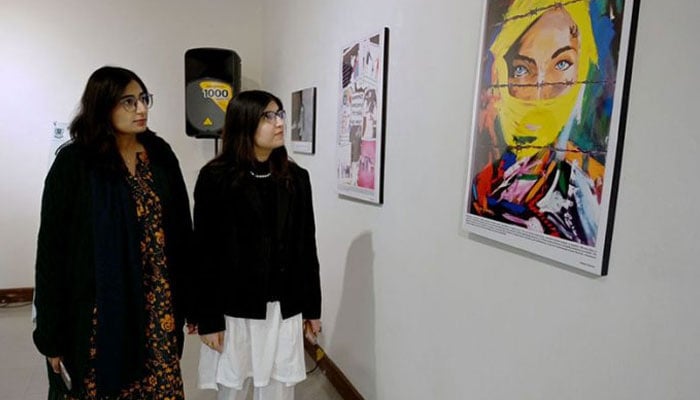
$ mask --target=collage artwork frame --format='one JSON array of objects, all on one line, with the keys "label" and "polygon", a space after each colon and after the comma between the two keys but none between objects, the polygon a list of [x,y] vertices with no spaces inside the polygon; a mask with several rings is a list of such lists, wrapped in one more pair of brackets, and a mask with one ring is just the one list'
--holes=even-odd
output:
[{"label": "collage artwork frame", "polygon": [[339,195],[375,204],[383,204],[383,183],[386,104],[385,99],[387,80],[387,65],[389,28],[384,28],[343,46],[340,55],[339,90],[338,99],[338,125],[336,147],[337,190]]}]

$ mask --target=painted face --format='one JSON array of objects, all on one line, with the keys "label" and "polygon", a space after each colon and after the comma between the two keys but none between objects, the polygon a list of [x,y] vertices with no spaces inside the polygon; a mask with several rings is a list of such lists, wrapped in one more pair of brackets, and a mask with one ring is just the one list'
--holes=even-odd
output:
[{"label": "painted face", "polygon": [[508,82],[510,94],[517,98],[525,100],[538,100],[551,99],[562,95],[571,90],[571,85],[566,84],[577,81],[579,58],[579,34],[578,29],[570,16],[564,9],[556,8],[546,12],[533,24],[525,32],[515,43],[511,52],[506,56],[509,72]]},{"label": "painted face", "polygon": [[285,125],[283,117],[279,115],[280,111],[277,103],[271,101],[264,110],[264,114],[260,116],[260,120],[254,136],[254,149],[256,157],[260,162],[266,160],[274,149],[284,146],[284,129]]},{"label": "painted face", "polygon": [[114,108],[111,115],[113,128],[117,134],[124,134],[128,135],[141,133],[147,130],[148,105],[141,98],[145,93],[142,87],[133,79],[126,87],[118,103]]}]

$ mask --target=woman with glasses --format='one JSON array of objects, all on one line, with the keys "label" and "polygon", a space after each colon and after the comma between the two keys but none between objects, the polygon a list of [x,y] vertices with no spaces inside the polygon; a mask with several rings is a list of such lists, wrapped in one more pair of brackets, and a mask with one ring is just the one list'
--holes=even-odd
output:
[{"label": "woman with glasses", "polygon": [[59,151],[45,181],[37,252],[35,301],[37,312],[36,326],[33,336],[38,350],[47,357],[49,373],[49,399],[184,399],[179,362],[183,344],[183,284],[190,266],[187,257],[192,233],[188,196],[177,159],[168,144],[148,128],[148,111],[153,99],[142,80],[131,71],[116,67],[101,67],[90,76],[81,100],[79,111],[70,125],[71,142]]},{"label": "woman with glasses", "polygon": [[252,381],[257,399],[293,399],[295,384],[305,379],[303,344],[304,330],[311,341],[320,332],[321,294],[310,181],[308,172],[290,160],[284,147],[285,113],[281,100],[265,91],[244,91],[233,98],[228,106],[223,134],[222,152],[200,170],[195,190],[194,223],[196,255],[199,269],[195,305],[193,313],[203,345],[200,352],[199,387],[218,390],[218,400],[244,399]]}]

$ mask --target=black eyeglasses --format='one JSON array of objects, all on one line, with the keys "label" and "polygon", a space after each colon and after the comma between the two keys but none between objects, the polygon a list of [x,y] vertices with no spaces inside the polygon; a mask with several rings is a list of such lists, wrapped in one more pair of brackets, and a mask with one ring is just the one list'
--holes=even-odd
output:
[{"label": "black eyeglasses", "polygon": [[276,118],[278,117],[283,120],[286,118],[286,111],[282,109],[281,109],[277,111],[267,111],[262,113],[261,117],[264,117],[267,121],[272,123],[276,122]]},{"label": "black eyeglasses", "polygon": [[153,104],[153,94],[145,93],[138,96],[131,95],[124,96],[119,102],[127,112],[134,112],[137,108],[139,102],[143,103],[146,108],[150,108]]}]

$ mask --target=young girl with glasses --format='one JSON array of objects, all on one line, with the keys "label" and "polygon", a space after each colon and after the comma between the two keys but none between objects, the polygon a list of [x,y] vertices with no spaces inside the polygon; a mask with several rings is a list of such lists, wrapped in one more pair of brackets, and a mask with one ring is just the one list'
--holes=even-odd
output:
[{"label": "young girl with glasses", "polygon": [[265,91],[245,91],[235,96],[228,105],[223,136],[222,152],[200,170],[195,190],[194,220],[196,257],[199,267],[194,316],[202,342],[199,369],[199,387],[218,390],[218,400],[245,399],[247,390],[252,382],[257,400],[280,399],[293,399],[295,384],[305,379],[303,339],[305,326],[309,338],[313,340],[320,331],[321,293],[310,180],[308,172],[289,159],[284,146],[285,114],[281,100]]}]

